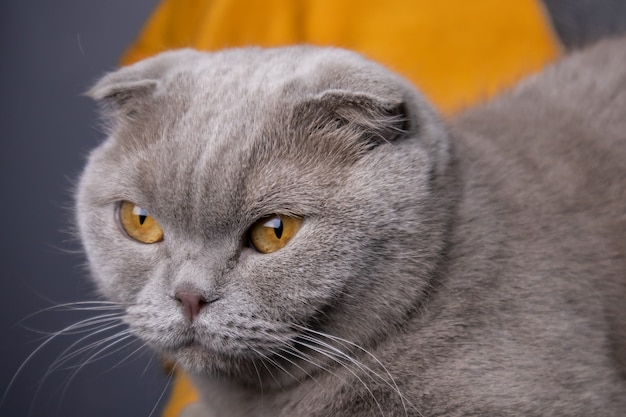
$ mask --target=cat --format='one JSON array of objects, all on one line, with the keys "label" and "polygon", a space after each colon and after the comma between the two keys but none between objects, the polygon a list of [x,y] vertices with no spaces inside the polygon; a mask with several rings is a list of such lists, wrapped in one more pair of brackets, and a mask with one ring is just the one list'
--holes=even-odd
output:
[{"label": "cat", "polygon": [[441,118],[407,80],[351,51],[303,46],[270,49],[246,48],[209,53],[190,50],[169,51],[104,76],[87,94],[102,103],[108,138],[91,153],[77,189],[76,220],[93,279],[104,297],[123,306],[124,320],[137,337],[188,373],[202,396],[200,415],[209,417],[414,416],[621,416],[626,415],[626,38],[605,41],[568,57],[498,98],[447,121]]}]

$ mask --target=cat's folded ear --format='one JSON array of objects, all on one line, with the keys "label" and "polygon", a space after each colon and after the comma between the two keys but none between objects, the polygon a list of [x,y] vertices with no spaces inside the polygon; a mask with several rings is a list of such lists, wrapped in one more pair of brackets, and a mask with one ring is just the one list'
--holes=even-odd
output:
[{"label": "cat's folded ear", "polygon": [[94,86],[84,94],[103,104],[106,116],[110,118],[133,117],[139,114],[149,106],[149,98],[154,95],[160,83],[177,64],[194,56],[195,52],[189,49],[184,49],[175,51],[166,52],[110,73],[101,78]]},{"label": "cat's folded ear", "polygon": [[154,92],[158,85],[158,80],[141,78],[141,74],[135,72],[131,66],[106,75],[101,79],[89,90],[85,94],[99,102],[102,106],[102,112],[106,125],[115,126],[122,122],[137,119],[139,115],[146,113],[149,100],[145,100]]},{"label": "cat's folded ear", "polygon": [[148,95],[155,89],[158,84],[157,80],[145,79],[136,80],[127,76],[123,69],[119,71],[107,75],[99,81],[92,88],[86,92],[86,95],[98,101],[104,101],[119,108],[123,107],[134,100],[139,99]]},{"label": "cat's folded ear", "polygon": [[299,104],[294,111],[292,122],[310,134],[334,137],[348,146],[355,146],[361,150],[369,150],[383,143],[392,142],[408,134],[412,128],[406,105],[402,98],[383,98],[368,93],[343,90],[327,90]]}]

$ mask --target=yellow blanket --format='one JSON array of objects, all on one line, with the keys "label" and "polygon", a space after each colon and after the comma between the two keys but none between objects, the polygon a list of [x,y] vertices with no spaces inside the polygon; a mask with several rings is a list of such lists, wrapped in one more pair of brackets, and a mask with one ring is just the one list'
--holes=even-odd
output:
[{"label": "yellow blanket", "polygon": [[[436,0],[176,0],[163,0],[150,18],[135,44],[130,47],[123,58],[123,63],[128,64],[167,49],[186,47],[208,50],[242,46],[276,46],[300,43],[343,47],[356,50],[406,76],[444,113],[449,114],[488,98],[496,92],[513,84],[521,77],[540,68],[560,54],[560,46],[539,0]],[[177,417],[188,404],[197,400],[197,395],[188,380],[179,373],[164,417]]]},{"label": "yellow blanket", "polygon": [[301,43],[338,46],[356,50],[402,74],[414,82],[440,110],[449,113],[489,97],[499,90],[511,85],[522,76],[540,68],[558,54],[559,47],[541,3],[536,0],[503,1],[499,0],[386,0],[210,0],[164,0],[152,15],[136,43],[124,54],[123,63],[127,64],[167,49],[186,47],[209,50],[250,45],[273,46]]}]

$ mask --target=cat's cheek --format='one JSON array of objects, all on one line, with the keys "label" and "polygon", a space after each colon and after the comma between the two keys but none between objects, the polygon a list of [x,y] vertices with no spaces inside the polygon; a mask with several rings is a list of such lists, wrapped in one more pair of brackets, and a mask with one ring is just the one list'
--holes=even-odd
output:
[{"label": "cat's cheek", "polygon": [[127,316],[124,320],[129,326],[131,332],[154,350],[160,353],[165,354],[174,358],[181,347],[189,344],[192,339],[192,334],[184,331],[182,329],[167,323],[156,316],[148,314],[145,312],[139,313],[133,312]]},{"label": "cat's cheek", "polygon": [[176,303],[172,298],[167,296],[160,290],[148,285],[141,292],[136,298],[135,302],[126,309],[124,320],[129,326],[130,331],[159,352],[169,352],[178,348],[182,345],[189,343],[193,336],[190,327],[177,307]]},{"label": "cat's cheek", "polygon": [[[309,257],[304,255],[307,251],[305,247],[297,244],[272,254],[249,253],[244,256],[238,271],[237,277],[232,277],[231,286],[241,294],[249,294],[248,301],[249,308],[254,308],[269,317],[288,323],[293,321],[300,322],[306,322],[333,299],[342,286],[342,281],[332,274],[336,269],[331,266],[328,272],[328,262],[323,261],[312,252]],[[303,240],[308,236],[302,236]]]},{"label": "cat's cheek", "polygon": [[248,247],[244,247],[240,250],[238,260],[239,263],[243,263],[247,262],[250,257],[254,256],[259,254],[252,248]]},{"label": "cat's cheek", "polygon": [[102,237],[96,249],[90,251],[90,261],[92,272],[92,276],[100,291],[109,299],[131,305],[136,302],[138,295],[150,280],[159,275],[162,265],[162,249],[155,245],[142,245],[132,241],[118,233],[111,233]]}]

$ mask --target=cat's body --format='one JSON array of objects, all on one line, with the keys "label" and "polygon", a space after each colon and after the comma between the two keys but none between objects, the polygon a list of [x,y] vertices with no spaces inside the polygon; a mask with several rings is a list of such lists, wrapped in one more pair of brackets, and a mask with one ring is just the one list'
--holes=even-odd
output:
[{"label": "cat's body", "polygon": [[[94,277],[104,295],[127,306],[125,320],[139,337],[188,371],[202,393],[206,417],[553,415],[623,416],[626,409],[626,38],[575,55],[495,101],[470,112],[445,129],[424,102],[406,83],[378,66],[344,51],[304,48],[229,51],[213,55],[185,51],[169,53],[107,76],[90,93],[110,103],[111,138],[92,154],[78,193],[78,221]],[[247,240],[253,224],[276,214],[305,219],[287,246],[268,254],[259,254]],[[132,240],[119,225],[119,201],[130,201],[147,210],[163,227],[163,241],[147,244]]]}]

